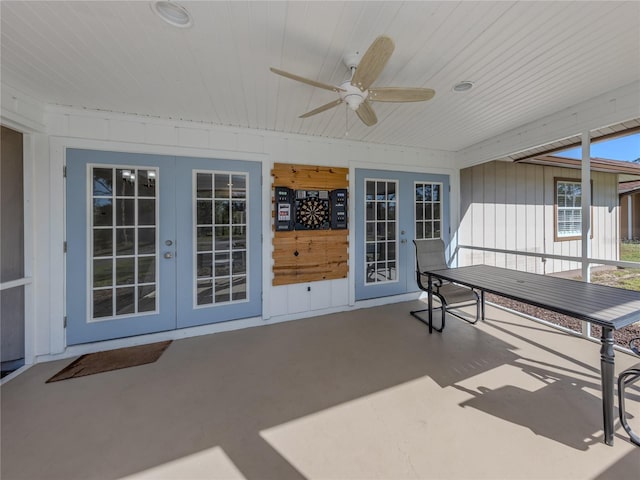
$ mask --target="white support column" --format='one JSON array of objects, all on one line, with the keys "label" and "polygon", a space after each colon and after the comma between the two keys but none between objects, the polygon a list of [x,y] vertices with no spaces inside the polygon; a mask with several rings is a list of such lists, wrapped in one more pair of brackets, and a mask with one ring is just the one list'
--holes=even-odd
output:
[{"label": "white support column", "polygon": [[[591,257],[591,196],[590,153],[590,132],[587,130],[582,133],[582,140],[581,184],[582,198],[581,206],[582,208],[582,229],[581,246],[582,268],[582,279],[586,282],[590,282],[590,265],[587,259]],[[582,332],[583,336],[590,336],[590,322],[582,322]]]},{"label": "white support column", "polygon": [[585,131],[582,135],[582,163],[581,167],[582,215],[582,241],[581,245],[582,257],[582,275],[583,281],[590,282],[590,266],[587,260],[591,255],[591,217],[590,213],[591,207],[591,186],[590,163],[590,131]]},{"label": "white support column", "polygon": [[632,218],[633,220],[632,212],[633,206],[633,202],[632,200],[633,194],[630,193],[627,197],[627,214],[628,212],[627,218],[628,230],[627,239],[632,241],[633,237],[633,223]]}]

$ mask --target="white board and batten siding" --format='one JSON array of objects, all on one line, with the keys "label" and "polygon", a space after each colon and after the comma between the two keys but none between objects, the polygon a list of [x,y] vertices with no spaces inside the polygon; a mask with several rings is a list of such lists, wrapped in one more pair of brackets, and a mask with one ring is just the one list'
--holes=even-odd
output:
[{"label": "white board and batten siding", "polygon": [[[460,244],[489,248],[543,254],[579,257],[581,253],[581,239],[555,241],[554,180],[560,178],[580,180],[580,171],[566,168],[494,161],[461,170],[460,178],[461,186]],[[617,188],[618,179],[616,174],[597,172],[592,172],[593,193],[592,198],[592,258],[617,260],[619,256],[619,212]],[[460,249],[460,265],[468,265],[481,263],[536,273],[556,273],[581,269],[578,262],[539,258],[533,256]]]}]

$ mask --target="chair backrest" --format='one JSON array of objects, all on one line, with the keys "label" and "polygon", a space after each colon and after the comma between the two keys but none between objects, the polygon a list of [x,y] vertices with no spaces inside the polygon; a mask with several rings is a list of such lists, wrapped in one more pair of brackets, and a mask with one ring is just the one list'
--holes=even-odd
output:
[{"label": "chair backrest", "polygon": [[416,248],[416,256],[417,272],[420,273],[429,270],[443,269],[448,268],[445,257],[445,247],[444,242],[440,239],[421,239],[419,240],[413,240]]}]

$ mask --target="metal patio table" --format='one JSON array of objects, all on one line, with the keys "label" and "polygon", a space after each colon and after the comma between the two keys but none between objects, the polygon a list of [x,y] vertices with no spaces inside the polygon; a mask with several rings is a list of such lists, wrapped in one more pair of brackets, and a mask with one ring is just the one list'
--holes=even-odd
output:
[{"label": "metal patio table", "polygon": [[485,302],[485,293],[488,292],[556,312],[601,326],[601,376],[604,434],[605,444],[613,445],[614,429],[614,348],[613,331],[621,329],[640,320],[640,293],[633,291],[568,279],[525,272],[485,265],[475,265],[462,267],[427,271],[422,273],[428,275],[428,287],[429,333],[433,330],[432,322],[433,312],[433,279],[440,279],[471,287],[481,292],[481,316],[484,320]]}]

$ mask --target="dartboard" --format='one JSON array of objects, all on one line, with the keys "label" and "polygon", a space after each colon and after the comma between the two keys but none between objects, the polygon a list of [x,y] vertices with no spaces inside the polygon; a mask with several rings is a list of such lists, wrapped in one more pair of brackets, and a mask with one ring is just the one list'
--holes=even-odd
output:
[{"label": "dartboard", "polygon": [[326,228],[329,221],[329,210],[327,201],[319,198],[312,197],[310,198],[300,199],[297,203],[296,216],[297,222],[307,229],[321,229]]}]

